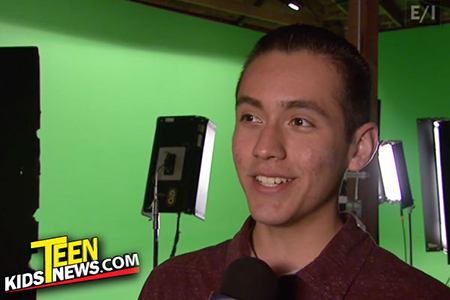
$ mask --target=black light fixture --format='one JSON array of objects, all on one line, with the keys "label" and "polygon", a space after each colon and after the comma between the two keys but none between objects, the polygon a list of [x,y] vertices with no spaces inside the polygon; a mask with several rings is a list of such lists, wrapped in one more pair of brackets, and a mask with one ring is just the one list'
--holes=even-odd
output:
[{"label": "black light fixture", "polygon": [[154,267],[158,266],[159,218],[159,213],[178,213],[176,236],[171,256],[175,255],[179,234],[179,226],[181,213],[194,215],[201,220],[205,219],[206,206],[216,126],[213,122],[204,117],[196,116],[176,116],[172,117],[158,117],[157,126],[153,146],[145,196],[142,213],[153,221]]},{"label": "black light fixture", "polygon": [[378,151],[378,158],[381,176],[382,185],[381,186],[383,191],[380,196],[381,199],[388,202],[401,202],[401,207],[402,209],[410,207],[413,205],[413,201],[409,181],[406,165],[402,142],[400,141],[385,141],[380,144]]},{"label": "black light fixture", "polygon": [[181,212],[194,215],[201,220],[205,219],[206,204],[216,127],[209,119],[197,116],[177,116],[173,117],[159,117],[157,121],[157,127],[154,140],[145,198],[142,214],[152,218],[152,206],[154,199],[154,186],[157,182],[158,192],[159,212],[170,213],[176,213]]},{"label": "black light fixture", "polygon": [[[447,253],[450,228],[450,155],[450,119],[438,118],[417,119],[421,178],[422,198],[425,231],[426,251],[443,251]],[[448,256],[448,262],[450,265],[450,256]]]},{"label": "black light fixture", "polygon": [[412,211],[414,207],[409,181],[404,153],[403,146],[401,141],[385,141],[380,144],[378,151],[378,158],[380,174],[379,191],[379,197],[381,202],[400,203],[400,214],[402,223],[404,239],[405,259],[407,255],[406,238],[403,213],[403,209],[408,208],[409,242],[409,262],[411,266],[413,263],[412,256],[412,223],[411,219]]}]

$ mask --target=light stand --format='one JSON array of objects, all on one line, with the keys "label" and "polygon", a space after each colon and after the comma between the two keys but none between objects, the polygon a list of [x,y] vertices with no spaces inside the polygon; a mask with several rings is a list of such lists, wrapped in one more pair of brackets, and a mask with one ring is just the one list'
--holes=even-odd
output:
[{"label": "light stand", "polygon": [[[408,220],[409,240],[409,263],[412,267],[413,263],[412,256],[412,212],[413,206],[412,206],[408,208]],[[402,220],[403,233],[405,236],[404,229],[404,217],[403,210],[400,206],[401,221]],[[405,249],[405,258],[406,256],[406,240],[404,245]]]},{"label": "light stand", "polygon": [[153,230],[154,234],[153,235],[153,268],[156,268],[158,266],[158,262],[159,234],[159,217],[158,196],[158,173],[160,169],[161,168],[158,168],[155,173],[154,194],[154,196],[152,206],[152,212]]}]

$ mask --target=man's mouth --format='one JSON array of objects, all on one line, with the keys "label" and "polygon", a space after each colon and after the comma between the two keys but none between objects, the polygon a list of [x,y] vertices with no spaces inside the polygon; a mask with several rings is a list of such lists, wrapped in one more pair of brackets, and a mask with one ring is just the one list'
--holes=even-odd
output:
[{"label": "man's mouth", "polygon": [[289,178],[277,177],[268,177],[260,175],[256,175],[255,178],[257,182],[266,187],[276,187],[284,183],[286,183],[291,181],[293,180]]}]

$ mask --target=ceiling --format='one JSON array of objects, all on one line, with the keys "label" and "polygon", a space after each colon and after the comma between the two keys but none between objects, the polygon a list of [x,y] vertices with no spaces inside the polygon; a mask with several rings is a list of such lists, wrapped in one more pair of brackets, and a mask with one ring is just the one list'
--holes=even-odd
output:
[{"label": "ceiling", "polygon": [[[299,23],[315,25],[327,28],[344,36],[347,30],[348,16],[348,1],[332,0],[306,0],[300,1],[303,5],[299,11],[295,11],[289,8],[285,0],[130,0],[132,1],[164,9],[246,28],[263,32],[267,32],[284,25]],[[450,23],[450,0],[430,1],[388,0],[379,0],[379,31],[397,30],[421,26],[434,26],[444,23]]]}]

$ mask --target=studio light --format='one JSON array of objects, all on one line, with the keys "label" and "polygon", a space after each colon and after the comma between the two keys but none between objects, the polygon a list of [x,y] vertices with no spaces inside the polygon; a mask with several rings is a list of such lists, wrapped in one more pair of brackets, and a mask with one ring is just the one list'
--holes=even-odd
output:
[{"label": "studio light", "polygon": [[403,148],[401,141],[386,141],[381,143],[378,152],[378,158],[381,175],[382,185],[382,189],[381,198],[388,202],[401,202],[401,209],[411,207],[413,203],[407,171]]},{"label": "studio light", "polygon": [[157,182],[159,213],[176,213],[180,212],[197,216],[200,220],[205,220],[206,206],[216,127],[209,119],[197,116],[178,116],[174,117],[158,117],[157,126],[154,140],[146,191],[142,214],[152,218],[152,206],[154,199],[154,186]]},{"label": "studio light", "polygon": [[301,7],[300,5],[294,2],[289,2],[288,5],[288,7],[292,9],[292,10],[299,11]]},{"label": "studio light", "polygon": [[[422,193],[426,246],[427,251],[443,251],[447,254],[449,236],[448,235],[450,225],[448,221],[450,217],[450,159],[449,155],[450,151],[450,119],[427,118],[417,120],[419,145]],[[450,256],[447,261],[450,265]]]},{"label": "studio light", "polygon": [[280,1],[287,5],[290,9],[297,11],[299,11],[302,7],[303,6],[302,1],[286,0],[282,0]]},{"label": "studio light", "polygon": [[159,221],[159,213],[178,213],[175,239],[171,257],[175,255],[177,243],[179,238],[179,230],[181,213],[194,215],[201,220],[205,220],[205,214],[215,135],[216,125],[207,118],[198,116],[173,116],[168,117],[158,117],[156,131],[154,139],[150,165],[142,213],[153,221],[154,238],[153,261],[154,268],[158,265]]},{"label": "studio light", "polygon": [[407,259],[407,255],[406,236],[404,222],[403,209],[408,208],[409,242],[409,262],[411,266],[413,264],[412,241],[412,222],[411,218],[413,206],[413,201],[409,181],[404,153],[402,143],[401,141],[385,141],[380,144],[378,151],[378,159],[380,172],[379,191],[379,197],[382,201],[381,202],[401,203],[400,210],[401,221],[403,230],[405,257],[405,262]]}]

